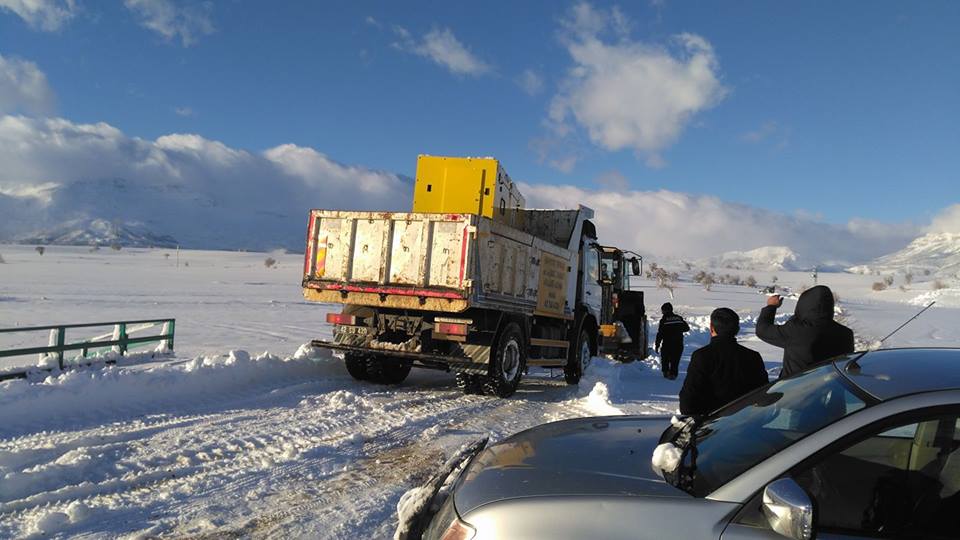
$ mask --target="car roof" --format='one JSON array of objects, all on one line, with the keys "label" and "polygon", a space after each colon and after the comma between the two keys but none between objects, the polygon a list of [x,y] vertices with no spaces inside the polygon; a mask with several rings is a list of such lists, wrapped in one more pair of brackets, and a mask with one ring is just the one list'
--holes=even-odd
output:
[{"label": "car roof", "polygon": [[854,384],[869,394],[880,400],[887,400],[902,396],[924,392],[960,389],[960,348],[905,348],[879,350],[853,354],[834,361],[837,368]]}]

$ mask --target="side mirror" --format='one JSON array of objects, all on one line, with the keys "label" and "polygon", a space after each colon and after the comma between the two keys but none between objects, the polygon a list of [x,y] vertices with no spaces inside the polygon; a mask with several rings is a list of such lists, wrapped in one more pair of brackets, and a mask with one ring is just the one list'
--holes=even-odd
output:
[{"label": "side mirror", "polygon": [[640,276],[642,273],[642,264],[640,260],[636,258],[632,258],[630,261],[631,265],[632,275],[636,276]]},{"label": "side mirror", "polygon": [[781,535],[794,540],[811,540],[813,534],[814,512],[813,504],[808,494],[791,478],[782,478],[767,485],[763,492],[762,511],[773,531]]}]

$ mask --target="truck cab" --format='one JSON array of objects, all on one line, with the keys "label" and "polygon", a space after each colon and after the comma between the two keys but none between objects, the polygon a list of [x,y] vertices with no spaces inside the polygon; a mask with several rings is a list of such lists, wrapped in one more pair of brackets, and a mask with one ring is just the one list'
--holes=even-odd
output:
[{"label": "truck cab", "polygon": [[642,257],[638,254],[611,246],[596,245],[600,262],[600,283],[602,291],[602,303],[600,314],[601,353],[620,361],[629,362],[648,357],[647,319],[644,304],[644,293],[631,287],[630,277],[642,275]]}]

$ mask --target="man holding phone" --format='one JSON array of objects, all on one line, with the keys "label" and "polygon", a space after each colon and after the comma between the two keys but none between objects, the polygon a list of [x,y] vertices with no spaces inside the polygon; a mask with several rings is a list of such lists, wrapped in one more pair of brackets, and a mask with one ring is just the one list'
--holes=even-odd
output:
[{"label": "man holding phone", "polygon": [[783,298],[776,294],[769,297],[757,320],[756,335],[765,342],[784,349],[783,360],[780,379],[802,371],[815,364],[838,355],[854,352],[854,336],[852,330],[834,320],[834,299],[832,291],[828,287],[820,285],[811,288],[801,294],[798,300],[794,315],[785,323],[781,325],[775,323],[776,310],[783,304]]}]

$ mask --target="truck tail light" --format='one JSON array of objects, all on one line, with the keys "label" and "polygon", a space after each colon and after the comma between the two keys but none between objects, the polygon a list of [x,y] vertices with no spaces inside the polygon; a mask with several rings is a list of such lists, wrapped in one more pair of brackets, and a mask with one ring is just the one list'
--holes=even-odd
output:
[{"label": "truck tail light", "polygon": [[434,332],[442,334],[462,336],[466,336],[468,332],[468,325],[461,323],[450,323],[438,322],[435,326]]},{"label": "truck tail light", "polygon": [[356,317],[352,315],[333,313],[328,313],[326,317],[327,322],[332,324],[347,325],[356,325]]}]

